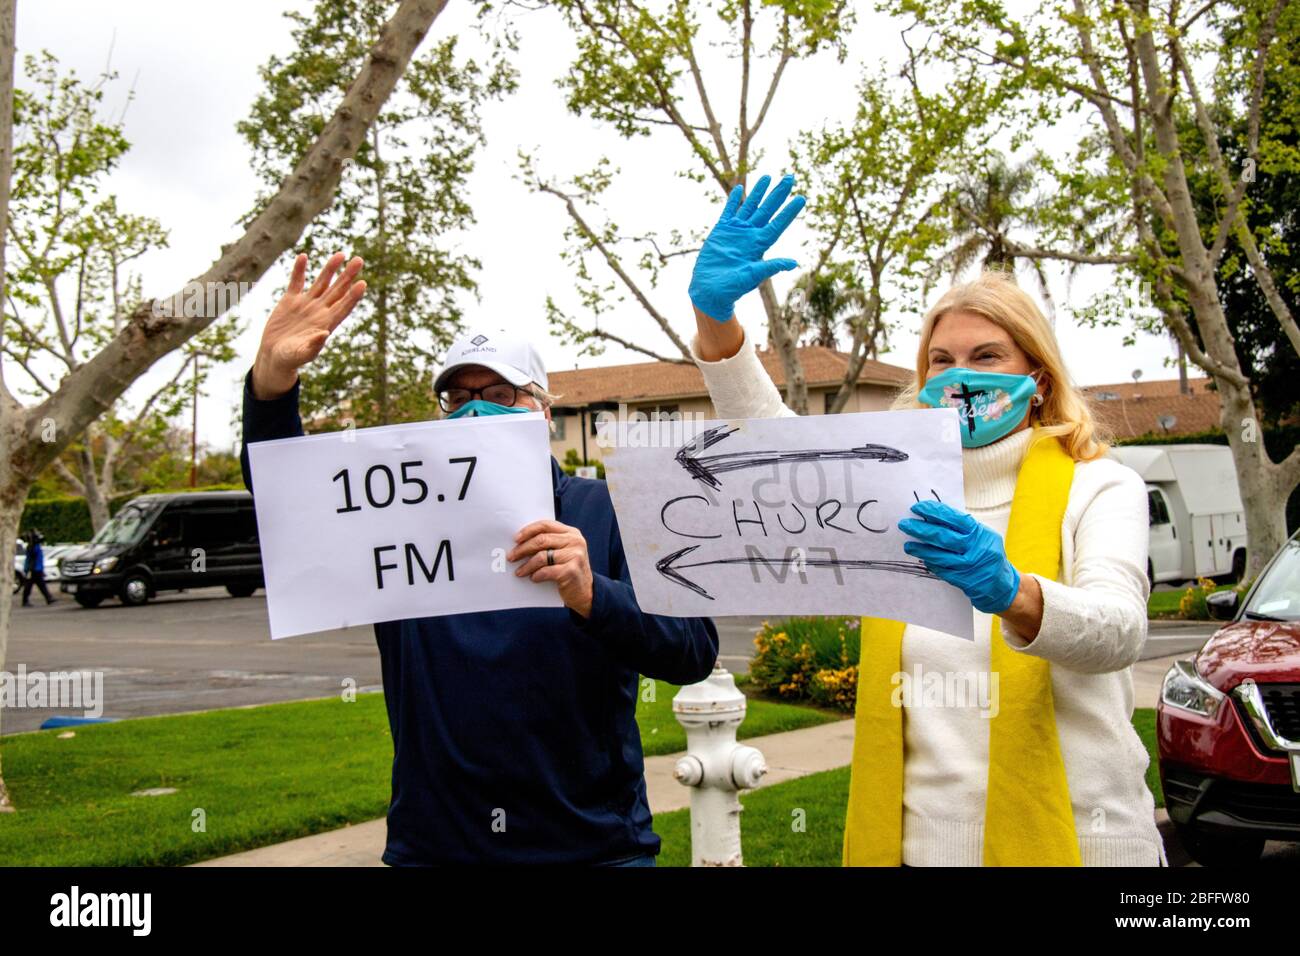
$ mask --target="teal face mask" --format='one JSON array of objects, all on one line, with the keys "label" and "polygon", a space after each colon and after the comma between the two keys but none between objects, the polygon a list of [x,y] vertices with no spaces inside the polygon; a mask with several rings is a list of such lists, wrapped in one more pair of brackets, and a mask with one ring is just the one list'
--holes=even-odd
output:
[{"label": "teal face mask", "polygon": [[451,413],[446,417],[450,419],[468,416],[473,417],[514,413],[524,413],[534,410],[526,407],[516,406],[504,406],[481,399],[473,399]]},{"label": "teal face mask", "polygon": [[961,443],[965,448],[979,447],[998,441],[1017,427],[1024,418],[1038,385],[1032,376],[979,371],[961,367],[948,369],[928,380],[918,395],[919,402],[932,407],[954,407],[959,413]]}]

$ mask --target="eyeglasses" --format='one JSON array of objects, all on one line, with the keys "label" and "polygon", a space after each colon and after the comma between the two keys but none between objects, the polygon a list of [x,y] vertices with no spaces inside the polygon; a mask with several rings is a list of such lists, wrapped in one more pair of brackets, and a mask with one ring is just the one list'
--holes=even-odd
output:
[{"label": "eyeglasses", "polygon": [[480,389],[452,388],[441,391],[438,395],[439,407],[445,412],[451,412],[468,402],[475,396],[480,396],[483,400],[507,407],[516,405],[518,393],[530,394],[527,390],[508,383],[496,383]]}]

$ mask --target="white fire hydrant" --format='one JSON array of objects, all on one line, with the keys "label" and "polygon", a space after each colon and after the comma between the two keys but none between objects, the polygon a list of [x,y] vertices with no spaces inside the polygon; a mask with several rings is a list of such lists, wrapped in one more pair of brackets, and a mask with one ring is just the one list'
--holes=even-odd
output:
[{"label": "white fire hydrant", "polygon": [[692,787],[690,816],[693,866],[742,866],[739,814],[743,809],[737,797],[738,790],[754,788],[767,770],[763,756],[757,749],[737,744],[736,732],[746,713],[746,698],[736,687],[733,675],[716,663],[713,673],[704,681],[683,687],[673,699],[673,712],[687,734],[687,753],[676,764],[674,775],[681,784]]}]

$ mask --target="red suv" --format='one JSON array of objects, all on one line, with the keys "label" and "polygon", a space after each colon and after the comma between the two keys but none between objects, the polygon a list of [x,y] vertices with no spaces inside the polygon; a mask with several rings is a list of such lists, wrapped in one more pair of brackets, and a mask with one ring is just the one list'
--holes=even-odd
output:
[{"label": "red suv", "polygon": [[1175,662],[1165,677],[1157,710],[1159,764],[1167,811],[1188,854],[1202,865],[1238,865],[1258,861],[1266,839],[1300,842],[1300,535],[1298,531],[1277,553],[1241,601],[1235,591],[1219,591],[1207,598],[1212,616],[1230,622],[1218,630],[1192,659]]}]

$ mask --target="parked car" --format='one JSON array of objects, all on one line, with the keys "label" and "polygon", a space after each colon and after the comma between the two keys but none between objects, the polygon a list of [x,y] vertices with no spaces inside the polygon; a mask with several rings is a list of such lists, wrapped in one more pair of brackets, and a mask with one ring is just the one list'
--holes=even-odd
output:
[{"label": "parked car", "polygon": [[127,605],[142,605],[161,591],[224,585],[232,596],[247,597],[264,584],[252,495],[246,490],[144,495],[131,500],[86,545],[65,553],[60,560],[60,590],[70,594],[84,607],[95,607],[112,595]]},{"label": "parked car", "polygon": [[1157,711],[1158,755],[1167,811],[1181,841],[1193,859],[1205,865],[1240,864],[1257,860],[1267,839],[1300,842],[1300,535],[1298,531],[1276,554],[1242,600],[1234,589],[1217,592],[1206,598],[1213,615],[1231,622],[1218,630],[1191,660],[1177,661],[1166,674]]},{"label": "parked car", "polygon": [[1135,471],[1147,482],[1150,522],[1148,577],[1152,585],[1163,582],[1178,584],[1204,577],[1227,583],[1240,581],[1245,571],[1248,545],[1245,516],[1230,447],[1210,444],[1119,445],[1111,449],[1110,455]]},{"label": "parked car", "polygon": [[45,561],[45,577],[48,583],[60,580],[59,558],[70,551],[84,546],[84,544],[63,542],[43,546]]}]

